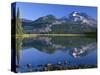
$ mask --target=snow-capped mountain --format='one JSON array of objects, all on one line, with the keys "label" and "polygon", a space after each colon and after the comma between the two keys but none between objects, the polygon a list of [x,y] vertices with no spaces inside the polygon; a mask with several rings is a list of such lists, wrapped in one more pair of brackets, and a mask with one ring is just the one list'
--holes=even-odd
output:
[{"label": "snow-capped mountain", "polygon": [[59,24],[71,22],[73,23],[73,22],[82,24],[87,25],[94,27],[96,27],[97,21],[85,13],[81,12],[74,11],[72,12],[68,15],[70,17],[63,16],[65,17],[59,18],[57,18],[53,15],[48,15],[41,17],[34,21],[34,23],[42,23],[55,24]]},{"label": "snow-capped mountain", "polygon": [[69,17],[65,16],[61,18],[57,18],[56,16],[52,15],[48,15],[39,17],[39,18],[34,21],[30,21],[25,19],[23,21],[22,19],[22,23],[23,29],[24,29],[26,33],[34,33],[32,32],[37,33],[46,33],[44,32],[48,33],[46,32],[55,33],[79,33],[92,32],[96,32],[97,28],[96,20],[89,16],[85,13],[77,12],[75,11],[71,13],[67,16]]},{"label": "snow-capped mountain", "polygon": [[91,25],[89,26],[94,26],[95,27],[97,22],[96,21],[96,20],[89,16],[85,13],[81,12],[73,11],[73,12],[69,14],[69,19],[74,22],[80,22],[82,24]]}]

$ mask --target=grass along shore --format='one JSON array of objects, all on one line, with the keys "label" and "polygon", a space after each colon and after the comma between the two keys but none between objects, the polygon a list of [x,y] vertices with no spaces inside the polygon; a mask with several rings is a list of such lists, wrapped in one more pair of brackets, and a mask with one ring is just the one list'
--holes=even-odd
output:
[{"label": "grass along shore", "polygon": [[22,38],[20,37],[24,38],[27,37],[25,38],[31,37],[44,36],[85,36],[85,34],[16,34],[17,39],[18,38]]}]

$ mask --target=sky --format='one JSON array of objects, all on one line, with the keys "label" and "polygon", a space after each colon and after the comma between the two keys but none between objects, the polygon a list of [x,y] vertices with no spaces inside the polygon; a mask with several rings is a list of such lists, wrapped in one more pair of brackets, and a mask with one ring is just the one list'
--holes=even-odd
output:
[{"label": "sky", "polygon": [[19,8],[20,12],[20,17],[23,18],[31,20],[35,20],[39,18],[40,17],[45,16],[51,14],[58,18],[60,18],[65,16],[69,17],[67,16],[73,11],[83,12],[87,14],[95,19],[97,19],[97,8],[96,7],[84,6],[80,6],[66,5],[52,4],[46,4],[32,3],[18,2],[16,4],[16,8]]}]

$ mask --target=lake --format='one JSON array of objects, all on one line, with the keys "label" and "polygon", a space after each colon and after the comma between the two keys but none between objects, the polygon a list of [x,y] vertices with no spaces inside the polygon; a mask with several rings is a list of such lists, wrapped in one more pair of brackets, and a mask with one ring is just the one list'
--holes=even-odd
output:
[{"label": "lake", "polygon": [[[24,38],[20,40],[21,44],[19,44],[21,47],[17,49],[20,49],[18,53],[18,58],[16,64],[19,63],[20,68],[19,66],[17,69],[17,71],[20,72],[37,71],[42,71],[43,69],[43,65],[50,64],[54,65],[61,64],[65,66],[71,66],[88,65],[97,65],[97,45],[96,38],[94,37],[82,37],[84,36],[79,37],[71,36],[73,37],[67,36],[38,36],[36,37]],[[65,63],[66,61],[66,65]]]}]

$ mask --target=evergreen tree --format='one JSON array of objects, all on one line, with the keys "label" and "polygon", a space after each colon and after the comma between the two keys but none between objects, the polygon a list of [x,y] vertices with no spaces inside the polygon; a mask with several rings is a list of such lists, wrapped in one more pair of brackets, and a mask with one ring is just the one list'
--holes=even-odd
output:
[{"label": "evergreen tree", "polygon": [[[18,7],[16,15],[16,34],[20,34],[21,36],[23,34],[23,30],[21,26],[22,24],[21,23],[20,16],[20,12]],[[19,64],[20,57],[19,54],[21,48],[22,40],[23,39],[19,38],[17,39],[16,37],[16,54],[17,64]]]},{"label": "evergreen tree", "polygon": [[16,20],[16,34],[23,34],[23,30],[21,26],[22,24],[21,23],[20,16],[20,12],[18,7],[17,11]]}]

